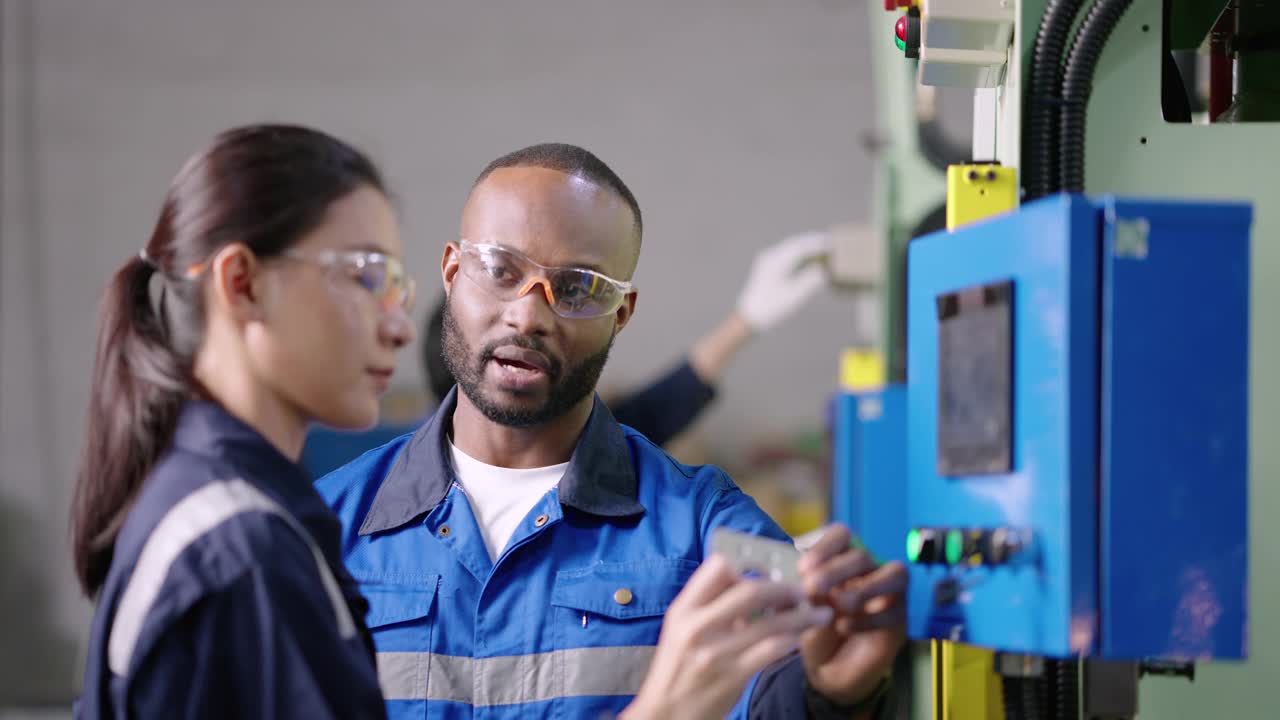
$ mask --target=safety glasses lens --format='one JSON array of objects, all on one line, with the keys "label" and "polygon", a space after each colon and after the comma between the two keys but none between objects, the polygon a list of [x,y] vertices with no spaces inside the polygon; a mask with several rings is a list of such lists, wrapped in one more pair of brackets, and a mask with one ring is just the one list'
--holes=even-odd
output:
[{"label": "safety glasses lens", "polygon": [[569,268],[544,269],[515,254],[495,246],[464,245],[461,260],[461,267],[465,274],[495,298],[505,301],[515,300],[529,284],[530,279],[548,283],[555,301],[551,308],[560,316],[572,319],[592,318],[612,313],[621,303],[623,293],[615,284],[595,273]]}]

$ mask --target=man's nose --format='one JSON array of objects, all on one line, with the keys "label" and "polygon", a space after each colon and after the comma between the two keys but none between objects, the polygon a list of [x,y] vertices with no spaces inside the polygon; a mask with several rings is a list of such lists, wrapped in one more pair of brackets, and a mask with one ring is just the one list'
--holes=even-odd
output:
[{"label": "man's nose", "polygon": [[[504,310],[504,319],[508,327],[521,334],[546,336],[553,329],[556,317],[551,308],[555,300],[546,280],[534,279],[521,288],[516,299],[509,302]],[[540,293],[534,290],[539,286],[543,289]]]}]

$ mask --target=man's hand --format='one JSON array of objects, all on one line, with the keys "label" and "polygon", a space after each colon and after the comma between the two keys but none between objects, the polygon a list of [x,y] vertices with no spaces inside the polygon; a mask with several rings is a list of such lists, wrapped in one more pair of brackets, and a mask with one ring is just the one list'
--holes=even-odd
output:
[{"label": "man's hand", "polygon": [[804,630],[829,623],[834,613],[827,607],[814,607],[803,603],[803,594],[796,588],[775,582],[743,579],[725,558],[715,553],[702,564],[667,610],[653,662],[636,698],[622,713],[622,720],[724,717],[737,701],[751,677],[767,665],[795,650]]},{"label": "man's hand", "polygon": [[800,647],[808,681],[815,690],[838,704],[853,705],[869,697],[888,673],[897,654],[905,642],[905,596],[908,580],[907,569],[897,561],[879,567],[865,550],[852,548],[850,531],[844,525],[833,525],[799,560],[799,570],[811,602],[832,607],[835,613],[832,623],[804,632]]}]

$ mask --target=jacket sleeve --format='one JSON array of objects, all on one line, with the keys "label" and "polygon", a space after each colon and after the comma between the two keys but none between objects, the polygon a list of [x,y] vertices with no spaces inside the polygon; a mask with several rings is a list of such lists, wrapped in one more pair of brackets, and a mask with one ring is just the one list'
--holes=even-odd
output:
[{"label": "jacket sleeve", "polygon": [[848,719],[886,720],[894,716],[888,679],[868,700],[856,706],[840,706],[822,696],[808,684],[800,655],[792,655],[766,668],[748,685],[743,697],[735,708],[733,717],[754,720],[825,720]]},{"label": "jacket sleeve", "polygon": [[689,427],[716,395],[715,388],[702,382],[687,360],[652,384],[632,395],[626,397],[609,408],[619,423],[632,427],[660,447]]}]

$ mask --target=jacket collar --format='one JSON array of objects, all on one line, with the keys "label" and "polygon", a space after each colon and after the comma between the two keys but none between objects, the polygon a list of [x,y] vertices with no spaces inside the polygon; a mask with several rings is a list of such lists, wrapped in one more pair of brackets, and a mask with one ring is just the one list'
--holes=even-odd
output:
[{"label": "jacket collar", "polygon": [[[459,390],[455,387],[424,425],[405,443],[378,491],[358,532],[363,535],[394,529],[428,513],[444,499],[455,479],[450,459],[448,441]],[[567,469],[559,484],[558,496],[561,504],[597,516],[617,518],[643,514],[646,509],[637,501],[638,483],[624,431],[597,395],[590,416],[574,450]]]}]

